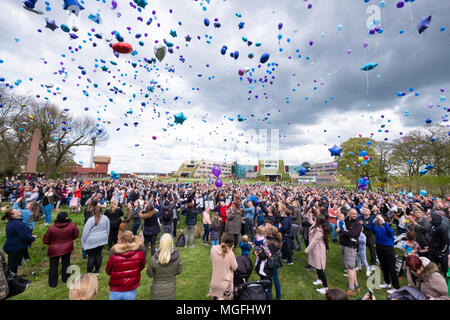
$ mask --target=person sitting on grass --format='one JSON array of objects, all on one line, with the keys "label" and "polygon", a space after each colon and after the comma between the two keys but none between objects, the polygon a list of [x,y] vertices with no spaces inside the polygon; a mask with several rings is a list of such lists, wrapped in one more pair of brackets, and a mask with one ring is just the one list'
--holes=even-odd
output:
[{"label": "person sitting on grass", "polygon": [[349,300],[348,294],[347,293],[344,289],[338,288],[332,288],[328,289],[325,296],[326,298],[326,300]]}]

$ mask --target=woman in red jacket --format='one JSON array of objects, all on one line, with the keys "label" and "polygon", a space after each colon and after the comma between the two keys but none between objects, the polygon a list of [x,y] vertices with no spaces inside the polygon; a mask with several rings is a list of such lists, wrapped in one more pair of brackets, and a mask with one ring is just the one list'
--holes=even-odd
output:
[{"label": "woman in red jacket", "polygon": [[145,267],[145,259],[144,246],[141,242],[138,236],[133,236],[132,231],[125,231],[119,234],[118,243],[112,247],[110,257],[106,267],[106,273],[111,276],[109,281],[110,291],[110,300],[135,300],[137,291],[140,284],[141,272]]},{"label": "woman in red jacket", "polygon": [[61,257],[62,269],[62,279],[63,283],[66,283],[70,275],[67,270],[70,264],[70,257],[71,253],[74,249],[73,241],[79,236],[79,231],[76,225],[68,218],[68,214],[65,212],[60,212],[57,216],[55,223],[48,229],[43,238],[43,243],[49,246],[47,255],[50,259],[49,280],[49,287],[56,288],[58,281],[58,271],[59,261]]}]

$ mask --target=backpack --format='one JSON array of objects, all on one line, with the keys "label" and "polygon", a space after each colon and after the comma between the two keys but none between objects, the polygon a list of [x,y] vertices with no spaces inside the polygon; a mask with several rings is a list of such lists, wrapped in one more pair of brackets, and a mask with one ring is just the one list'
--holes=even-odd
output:
[{"label": "backpack", "polygon": [[186,245],[186,241],[185,238],[184,233],[181,233],[177,241],[176,242],[176,246],[179,247],[184,247]]}]

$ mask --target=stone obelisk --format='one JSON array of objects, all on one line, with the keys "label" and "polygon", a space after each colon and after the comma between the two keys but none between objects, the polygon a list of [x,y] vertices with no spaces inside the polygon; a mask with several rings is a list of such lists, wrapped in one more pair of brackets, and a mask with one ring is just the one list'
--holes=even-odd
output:
[{"label": "stone obelisk", "polygon": [[26,173],[36,173],[38,155],[39,151],[40,133],[40,129],[35,129],[32,138],[29,154],[25,170]]}]

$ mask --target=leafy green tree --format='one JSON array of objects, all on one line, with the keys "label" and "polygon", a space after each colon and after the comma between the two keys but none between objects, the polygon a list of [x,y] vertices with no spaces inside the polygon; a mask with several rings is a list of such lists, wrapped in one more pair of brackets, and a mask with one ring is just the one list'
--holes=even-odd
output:
[{"label": "leafy green tree", "polygon": [[[340,145],[343,150],[340,157],[336,157],[338,165],[337,169],[339,173],[346,177],[355,183],[356,188],[358,184],[358,179],[367,176],[371,182],[372,181],[379,177],[380,173],[378,169],[379,157],[375,148],[377,142],[370,138],[356,138],[351,138]],[[371,161],[366,161],[367,165],[363,165],[358,159],[362,150],[366,151],[368,156],[371,157]],[[371,189],[371,185],[369,183],[369,189]],[[368,144],[369,140],[371,144]]]}]

